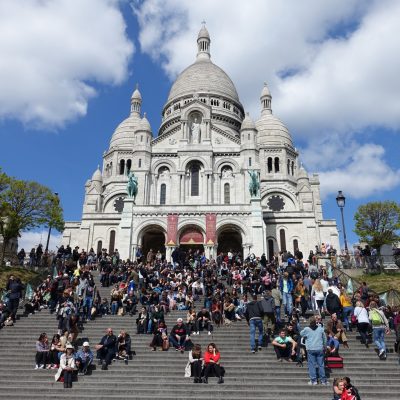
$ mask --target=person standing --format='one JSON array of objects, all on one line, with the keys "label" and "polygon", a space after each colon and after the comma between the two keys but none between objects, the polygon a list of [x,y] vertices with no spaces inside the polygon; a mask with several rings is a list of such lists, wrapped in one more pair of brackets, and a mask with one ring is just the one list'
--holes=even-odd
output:
[{"label": "person standing", "polygon": [[247,323],[250,328],[250,343],[251,351],[254,355],[256,349],[256,345],[255,340],[256,329],[258,329],[258,350],[262,349],[261,345],[263,336],[263,310],[261,306],[260,302],[257,301],[257,295],[253,294],[252,299],[247,305],[245,315]]},{"label": "person standing", "polygon": [[369,305],[370,309],[369,314],[369,319],[371,322],[373,333],[373,340],[379,351],[378,356],[382,359],[386,359],[387,355],[386,353],[385,336],[385,332],[387,335],[390,331],[388,321],[385,315],[378,307],[376,301],[371,301]]},{"label": "person standing", "polygon": [[315,317],[311,317],[310,320],[309,327],[304,328],[300,333],[301,336],[305,338],[305,344],[307,352],[308,369],[310,378],[309,385],[318,385],[316,370],[318,367],[318,373],[321,385],[327,386],[328,382],[325,374],[324,357],[327,343],[327,339],[323,328],[317,324]]},{"label": "person standing", "polygon": [[294,288],[294,284],[293,281],[289,275],[288,272],[284,272],[283,276],[280,280],[280,290],[282,294],[283,303],[286,315],[289,317],[290,316],[292,312],[293,304],[292,293]]},{"label": "person standing", "polygon": [[17,278],[13,275],[11,275],[7,283],[6,287],[6,291],[10,292],[9,293],[9,303],[8,307],[10,311],[13,322],[15,322],[20,299],[22,296],[22,291],[23,291],[25,287],[24,286],[21,282],[19,278]]}]

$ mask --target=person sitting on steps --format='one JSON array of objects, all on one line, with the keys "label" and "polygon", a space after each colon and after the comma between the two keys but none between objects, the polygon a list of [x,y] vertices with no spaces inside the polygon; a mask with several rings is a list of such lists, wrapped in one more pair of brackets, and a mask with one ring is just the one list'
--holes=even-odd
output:
[{"label": "person sitting on steps", "polygon": [[102,370],[107,370],[112,361],[115,356],[116,352],[116,347],[117,339],[113,332],[112,328],[106,328],[106,334],[101,340],[95,347],[97,351],[97,357],[99,360],[99,365],[102,365]]},{"label": "person sitting on steps", "polygon": [[338,340],[342,342],[345,348],[349,348],[347,341],[347,339],[342,321],[338,320],[336,312],[331,315],[331,319],[327,322],[327,330],[330,335],[335,336]]},{"label": "person sitting on steps", "polygon": [[189,340],[189,332],[185,325],[184,326],[182,317],[177,319],[177,324],[173,327],[170,333],[169,340],[171,344],[175,347],[176,351],[181,351],[181,353],[183,353],[185,349],[185,343]]},{"label": "person sitting on steps", "polygon": [[82,346],[82,349],[78,350],[76,354],[75,360],[76,366],[80,375],[84,375],[86,374],[89,367],[93,361],[94,355],[93,357],[93,352],[91,351],[89,342],[85,341]]},{"label": "person sitting on steps", "polygon": [[204,362],[205,366],[204,371],[204,383],[208,384],[208,378],[211,374],[213,372],[218,379],[218,383],[221,384],[224,382],[222,375],[222,372],[220,364],[220,354],[215,344],[211,343],[207,346],[207,350],[204,354]]},{"label": "person sitting on steps", "polygon": [[274,347],[275,352],[277,356],[278,361],[282,361],[284,359],[290,362],[296,355],[296,350],[297,344],[291,337],[287,335],[286,329],[281,329],[278,337],[273,340],[272,344]]},{"label": "person sitting on steps", "polygon": [[72,388],[72,384],[73,372],[75,371],[76,367],[74,355],[74,347],[70,344],[66,346],[66,352],[61,356],[60,361],[60,366],[55,376],[55,382],[59,381],[61,377],[63,377],[64,383],[64,388]]},{"label": "person sitting on steps", "polygon": [[208,333],[208,335],[211,335],[211,332],[213,328],[211,322],[211,318],[210,313],[204,306],[199,312],[197,315],[197,330],[195,334],[199,335],[199,331],[201,331],[205,329],[207,329]]},{"label": "person sitting on steps", "polygon": [[200,383],[202,382],[201,378],[203,367],[203,360],[201,348],[201,345],[197,344],[195,344],[193,349],[189,352],[189,360],[191,372],[191,377],[192,375],[194,379],[194,383]]}]

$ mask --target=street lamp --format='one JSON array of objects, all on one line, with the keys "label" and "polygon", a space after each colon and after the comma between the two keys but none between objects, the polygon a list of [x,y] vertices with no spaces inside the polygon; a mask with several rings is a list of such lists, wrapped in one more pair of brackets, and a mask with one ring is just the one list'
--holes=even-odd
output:
[{"label": "street lamp", "polygon": [[[51,222],[50,220],[48,234],[47,239],[45,251],[46,255],[48,253],[49,241],[50,241],[51,229]],[[56,200],[57,202],[59,201],[58,197],[58,193],[56,192],[55,191],[54,196],[51,201],[54,203]]]},{"label": "street lamp", "polygon": [[343,191],[338,191],[338,194],[336,198],[337,204],[340,209],[341,213],[342,224],[343,230],[344,241],[345,247],[345,251],[347,255],[348,251],[346,232],[345,227],[343,210],[345,205],[345,201],[346,199],[342,192]]}]

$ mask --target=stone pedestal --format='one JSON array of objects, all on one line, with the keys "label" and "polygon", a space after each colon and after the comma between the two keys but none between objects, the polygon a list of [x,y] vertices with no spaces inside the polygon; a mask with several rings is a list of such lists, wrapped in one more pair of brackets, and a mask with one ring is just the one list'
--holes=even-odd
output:
[{"label": "stone pedestal", "polygon": [[116,243],[116,247],[119,251],[121,259],[125,260],[128,258],[132,260],[135,254],[133,253],[131,231],[132,233],[132,218],[133,208],[135,207],[134,200],[130,198],[126,198],[124,201],[124,208],[121,217],[120,223],[118,227],[118,231]]},{"label": "stone pedestal", "polygon": [[266,241],[264,225],[263,216],[261,205],[261,198],[257,197],[258,198],[251,198],[250,202],[251,204],[251,223],[252,245],[250,251],[259,257],[264,253],[266,253]]}]

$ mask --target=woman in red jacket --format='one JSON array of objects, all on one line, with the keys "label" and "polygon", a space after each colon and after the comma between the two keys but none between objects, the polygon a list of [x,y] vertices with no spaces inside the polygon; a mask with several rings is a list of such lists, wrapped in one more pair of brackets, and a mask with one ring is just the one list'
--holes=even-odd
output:
[{"label": "woman in red jacket", "polygon": [[215,344],[211,343],[207,346],[207,350],[204,355],[204,362],[205,366],[204,371],[204,383],[208,384],[208,379],[209,375],[213,372],[215,376],[219,378],[218,383],[221,384],[224,382],[222,377],[222,373],[220,365],[220,354]]}]

